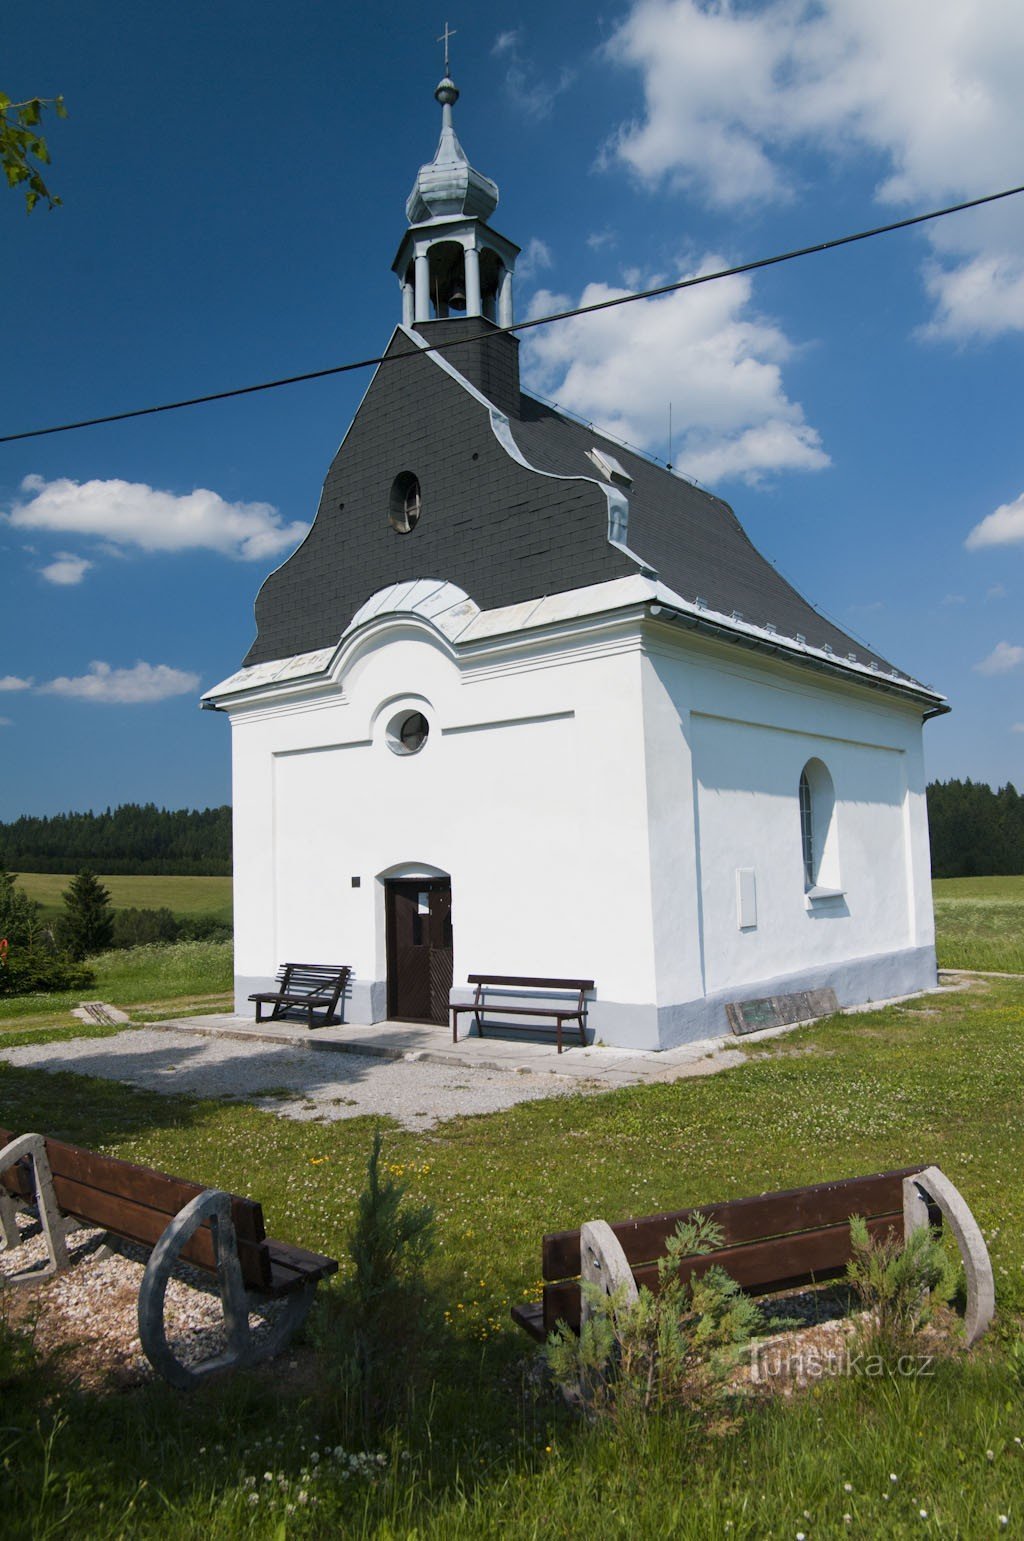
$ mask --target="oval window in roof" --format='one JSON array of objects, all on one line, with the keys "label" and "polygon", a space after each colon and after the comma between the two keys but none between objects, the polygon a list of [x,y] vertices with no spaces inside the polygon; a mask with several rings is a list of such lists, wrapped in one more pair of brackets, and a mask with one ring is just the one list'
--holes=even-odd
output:
[{"label": "oval window in roof", "polygon": [[396,477],[391,487],[388,517],[391,527],[400,534],[410,533],[419,521],[422,505],[420,485],[417,477],[412,472],[404,471]]}]

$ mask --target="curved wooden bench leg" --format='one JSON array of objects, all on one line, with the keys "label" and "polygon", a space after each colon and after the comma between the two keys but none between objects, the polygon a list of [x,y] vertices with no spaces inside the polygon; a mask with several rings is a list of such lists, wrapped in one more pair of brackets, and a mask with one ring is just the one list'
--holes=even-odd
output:
[{"label": "curved wooden bench leg", "polygon": [[[638,1289],[625,1253],[609,1225],[600,1219],[584,1223],[580,1232],[581,1262],[581,1281],[599,1287],[607,1296],[623,1289],[622,1303],[627,1306],[634,1304],[639,1297]],[[581,1289],[581,1329],[592,1314],[586,1291]]]},{"label": "curved wooden bench leg", "polygon": [[[49,1256],[49,1264],[42,1270],[25,1270],[2,1281],[9,1284],[34,1284],[68,1268],[68,1260],[63,1220],[54,1192],[52,1175],[43,1135],[30,1133],[19,1137],[0,1150],[0,1174],[26,1157],[31,1160],[36,1204]],[[14,1205],[8,1201],[1,1217],[7,1247],[16,1247],[20,1238],[14,1219]]]},{"label": "curved wooden bench leg", "polygon": [[964,1265],[967,1285],[967,1306],[965,1316],[965,1343],[968,1348],[980,1338],[992,1321],[995,1308],[994,1278],[987,1248],[979,1227],[962,1195],[938,1167],[933,1166],[903,1181],[905,1238],[913,1231],[929,1224],[927,1199],[932,1199],[949,1223],[957,1242]]},{"label": "curved wooden bench leg", "polygon": [[[207,1190],[184,1207],[166,1228],[150,1256],[139,1293],[138,1312],[140,1340],[147,1358],[161,1376],[179,1389],[191,1389],[214,1372],[251,1362],[252,1342],[248,1319],[248,1302],[238,1258],[230,1195],[218,1190]],[[225,1353],[188,1367],[170,1350],[164,1326],[165,1296],[173,1268],[185,1244],[205,1220],[209,1220],[214,1240],[218,1285],[228,1337]]]}]

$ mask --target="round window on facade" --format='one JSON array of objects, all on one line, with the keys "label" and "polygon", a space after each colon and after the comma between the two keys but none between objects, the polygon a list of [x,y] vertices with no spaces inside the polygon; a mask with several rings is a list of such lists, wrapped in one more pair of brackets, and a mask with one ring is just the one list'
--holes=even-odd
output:
[{"label": "round window on facade", "polygon": [[419,711],[403,711],[391,720],[386,731],[386,738],[389,748],[395,753],[401,755],[413,755],[421,750],[429,735],[429,724],[425,716]]},{"label": "round window on facade", "polygon": [[391,527],[400,534],[410,533],[415,527],[421,515],[421,494],[419,480],[410,472],[402,472],[395,478],[390,492],[388,517]]}]

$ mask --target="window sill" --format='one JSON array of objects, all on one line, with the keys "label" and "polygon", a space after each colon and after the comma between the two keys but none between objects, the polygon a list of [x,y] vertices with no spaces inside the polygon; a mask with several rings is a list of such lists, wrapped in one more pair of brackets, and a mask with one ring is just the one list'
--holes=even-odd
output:
[{"label": "window sill", "polygon": [[813,908],[829,901],[845,898],[845,890],[816,886],[805,891],[805,903],[808,908]]}]

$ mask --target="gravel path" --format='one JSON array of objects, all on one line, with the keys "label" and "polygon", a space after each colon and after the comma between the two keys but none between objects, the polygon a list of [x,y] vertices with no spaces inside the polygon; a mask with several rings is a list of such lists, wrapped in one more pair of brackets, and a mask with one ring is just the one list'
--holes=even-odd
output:
[{"label": "gravel path", "polygon": [[282,1045],[221,1040],[191,1034],[133,1029],[109,1037],[20,1046],[0,1052],[0,1058],[12,1065],[101,1077],[164,1093],[182,1093],[202,1098],[238,1098],[298,1120],[334,1121],[368,1114],[389,1116],[409,1130],[422,1130],[450,1117],[499,1111],[518,1103],[590,1088],[553,1074],[546,1076],[292,1048]]}]

